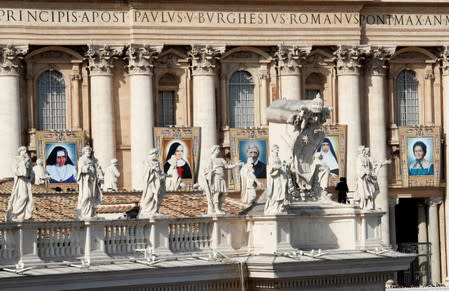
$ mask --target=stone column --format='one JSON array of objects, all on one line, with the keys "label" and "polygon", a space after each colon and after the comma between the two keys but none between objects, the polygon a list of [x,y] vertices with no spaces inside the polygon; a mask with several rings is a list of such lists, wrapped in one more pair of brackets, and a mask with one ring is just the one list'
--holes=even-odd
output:
[{"label": "stone column", "polygon": [[440,265],[441,261],[440,256],[440,245],[439,241],[440,237],[439,232],[438,206],[438,205],[442,203],[442,198],[434,198],[428,200],[427,203],[429,206],[429,223],[428,225],[429,241],[431,244],[431,259],[430,257],[431,265],[431,283],[435,284],[436,283],[441,283],[441,276]]},{"label": "stone column", "polygon": [[154,136],[153,132],[154,126],[154,113],[153,104],[154,100],[152,64],[154,56],[161,51],[162,47],[152,47],[132,44],[126,52],[126,56],[128,63],[130,86],[130,100],[131,106],[130,110],[131,128],[131,159],[132,189],[137,190],[142,190],[142,179],[144,168],[144,162],[149,150],[153,145]]},{"label": "stone column", "polygon": [[[279,97],[291,100],[301,100],[303,95],[301,71],[302,63],[310,52],[311,47],[304,47],[279,45],[274,57],[277,59],[277,68],[280,82],[279,87]],[[294,136],[294,126],[287,124],[282,124],[270,122],[269,126],[270,144],[271,149],[275,144],[279,146],[280,159],[288,161],[292,156],[292,149],[289,148],[286,143],[278,142],[288,137]]]},{"label": "stone column", "polygon": [[350,192],[355,190],[357,178],[356,162],[358,154],[358,148],[362,145],[361,126],[361,117],[359,76],[360,62],[363,58],[361,48],[357,47],[346,47],[340,46],[334,54],[337,58],[338,99],[338,106],[339,110],[338,123],[347,125],[347,174],[347,182]]},{"label": "stone column", "polygon": [[302,63],[310,52],[312,47],[285,46],[283,45],[278,45],[278,52],[277,50],[276,55],[278,62],[277,66],[280,78],[280,97],[288,99],[298,100],[302,99],[303,92],[302,85],[302,78],[301,73]]},{"label": "stone column", "polygon": [[[428,241],[427,228],[426,213],[425,204],[421,202],[417,204],[418,210],[418,243],[427,243]],[[427,262],[427,258],[428,257],[424,256],[427,252],[426,250],[427,248],[423,246],[418,246],[418,255],[422,255],[418,257],[418,262],[419,266],[424,266]],[[421,282],[425,287],[428,283],[428,280],[427,273],[423,272],[422,273]],[[420,270],[422,270],[421,267]]]},{"label": "stone column", "polygon": [[72,118],[72,128],[76,130],[77,130],[81,129],[80,116],[80,102],[81,96],[80,91],[81,75],[79,71],[75,71],[71,76],[72,86]]},{"label": "stone column", "polygon": [[[442,71],[443,75],[442,79],[443,97],[442,95],[443,104],[443,108],[449,108],[449,46],[446,46],[441,56],[442,62]],[[447,235],[449,233],[449,187],[445,187],[445,226],[445,230]],[[447,268],[445,282],[446,285],[449,285],[449,239],[446,235],[446,264]],[[443,131],[445,136],[449,138],[449,114],[443,114]],[[448,180],[449,174],[449,154],[446,154],[445,161],[445,174],[446,180]],[[444,145],[446,153],[449,153],[449,143],[446,137],[445,145]]]},{"label": "stone column", "polygon": [[391,247],[395,250],[397,249],[396,232],[395,210],[395,206],[399,203],[399,199],[395,197],[390,197],[388,200],[388,205],[389,211],[388,209],[389,221],[390,241]]},{"label": "stone column", "polygon": [[96,156],[103,168],[108,166],[111,159],[116,157],[115,121],[114,115],[113,96],[113,73],[112,75],[113,61],[122,51],[121,47],[113,48],[109,46],[98,46],[90,45],[86,55],[89,61],[90,79],[91,116],[92,144]]},{"label": "stone column", "polygon": [[215,82],[216,80],[216,68],[219,57],[224,51],[224,47],[218,48],[207,46],[193,46],[189,54],[191,58],[192,64],[191,63],[193,82],[193,125],[201,128],[201,135],[200,162],[197,173],[201,173],[209,156],[211,146],[217,144],[217,118]]},{"label": "stone column", "polygon": [[[387,49],[378,47],[371,50],[368,60],[367,89],[368,100],[369,130],[369,144],[373,159],[379,162],[385,160],[387,153],[387,132],[386,128],[387,124],[385,109],[385,104],[387,99],[386,88],[386,63],[388,59],[394,52],[394,48]],[[390,245],[390,233],[389,228],[390,224],[388,210],[389,212],[388,195],[388,170],[386,166],[380,169],[378,173],[379,193],[375,198],[375,207],[387,212],[382,218],[382,243],[387,246]]]},{"label": "stone column", "polygon": [[21,144],[21,136],[22,132],[21,121],[20,102],[19,79],[20,60],[27,51],[29,47],[16,47],[8,45],[0,48],[0,98],[1,102],[0,109],[0,139],[2,142],[0,153],[0,178],[13,177],[13,163],[17,154],[17,150]]}]

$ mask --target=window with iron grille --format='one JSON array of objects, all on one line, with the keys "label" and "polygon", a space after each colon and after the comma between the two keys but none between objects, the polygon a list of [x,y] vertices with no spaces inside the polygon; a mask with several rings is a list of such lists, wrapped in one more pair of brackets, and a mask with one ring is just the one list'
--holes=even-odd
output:
[{"label": "window with iron grille", "polygon": [[249,127],[254,126],[255,123],[254,118],[255,120],[254,90],[254,84],[253,79],[250,73],[246,71],[237,71],[231,76],[229,85],[230,103],[230,127],[233,128]]},{"label": "window with iron grille", "polygon": [[176,99],[175,92],[173,91],[159,91],[159,126],[164,127],[166,127],[172,125],[176,125]]},{"label": "window with iron grille", "polygon": [[419,124],[419,106],[418,85],[419,83],[414,72],[410,70],[403,70],[398,76],[396,80],[396,89],[397,111],[397,123],[399,126],[414,125]]},{"label": "window with iron grille", "polygon": [[66,107],[65,84],[63,76],[59,71],[46,71],[40,75],[37,81],[37,128],[40,130],[62,130],[66,129]]}]

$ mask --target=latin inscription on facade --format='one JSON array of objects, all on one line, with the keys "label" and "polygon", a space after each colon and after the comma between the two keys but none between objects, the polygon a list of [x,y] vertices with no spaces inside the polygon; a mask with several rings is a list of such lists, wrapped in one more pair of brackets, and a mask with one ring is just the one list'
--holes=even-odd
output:
[{"label": "latin inscription on facade", "polygon": [[174,26],[185,25],[227,25],[232,26],[237,25],[286,27],[330,25],[353,26],[361,25],[372,26],[405,26],[442,27],[449,26],[449,14],[377,14],[305,12],[238,12],[228,11],[224,12],[210,11],[180,11],[158,10],[121,10],[61,10],[39,9],[0,9],[0,25],[31,25],[35,24],[44,25],[52,25],[56,24],[67,25],[158,25]]}]

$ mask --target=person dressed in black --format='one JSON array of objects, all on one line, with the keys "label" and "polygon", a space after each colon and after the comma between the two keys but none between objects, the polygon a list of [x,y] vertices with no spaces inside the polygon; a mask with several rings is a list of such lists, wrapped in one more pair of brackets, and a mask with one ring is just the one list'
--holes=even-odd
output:
[{"label": "person dressed in black", "polygon": [[336,190],[338,191],[338,203],[346,204],[347,202],[347,194],[349,190],[346,182],[346,178],[344,177],[340,177],[340,181],[338,182],[336,186]]},{"label": "person dressed in black", "polygon": [[[176,163],[176,167],[179,177],[182,178],[191,179],[192,177],[192,173],[191,168],[188,162],[184,158],[184,147],[181,143],[177,142],[173,142],[170,146],[169,149],[164,165],[164,172],[167,173],[167,172],[172,164],[172,163]],[[176,157],[174,158],[176,159],[171,159],[172,156]]]}]

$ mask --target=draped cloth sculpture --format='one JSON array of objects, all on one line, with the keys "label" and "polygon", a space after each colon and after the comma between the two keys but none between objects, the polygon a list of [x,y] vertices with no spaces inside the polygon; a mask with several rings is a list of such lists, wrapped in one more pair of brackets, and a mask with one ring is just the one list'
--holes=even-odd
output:
[{"label": "draped cloth sculpture", "polygon": [[267,184],[266,195],[267,199],[265,204],[264,213],[266,215],[272,215],[286,213],[285,209],[284,204],[287,198],[289,187],[289,176],[290,174],[286,164],[281,161],[279,157],[279,147],[276,145],[274,145],[271,151],[267,168]]},{"label": "draped cloth sculpture", "polygon": [[220,152],[220,147],[217,145],[213,145],[210,150],[211,155],[208,161],[206,166],[201,174],[199,178],[199,182],[201,187],[204,191],[206,195],[208,202],[208,215],[219,214],[224,214],[222,208],[222,204],[225,197],[227,190],[225,178],[225,169],[231,169],[239,165],[240,163],[235,164],[231,165],[226,162],[223,158],[218,157]]},{"label": "draped cloth sculpture", "polygon": [[78,175],[77,179],[79,187],[79,193],[77,206],[78,220],[89,220],[96,215],[96,207],[101,204],[102,196],[100,185],[104,175],[100,165],[95,157],[94,157],[92,148],[89,146],[85,146],[82,150],[82,155],[78,161]]},{"label": "draped cloth sculpture", "polygon": [[256,198],[256,194],[257,186],[260,184],[257,180],[254,168],[253,163],[249,162],[245,164],[244,164],[240,172],[241,182],[241,201],[244,203],[248,204],[252,204],[255,202]]},{"label": "draped cloth sculpture", "polygon": [[167,170],[166,175],[167,173],[166,180],[166,190],[169,191],[176,191],[180,189],[181,187],[181,178],[179,175],[178,168],[176,164],[176,158],[173,154],[170,159],[171,161]]},{"label": "draped cloth sculpture", "polygon": [[36,164],[33,168],[33,183],[36,185],[41,185],[46,183],[44,182],[50,178],[50,177],[48,173],[43,165],[43,160],[39,158],[36,160]]},{"label": "draped cloth sculpture", "polygon": [[[331,109],[327,107],[323,106],[323,101],[318,94],[314,100],[287,100],[283,99],[273,102],[267,110],[267,119],[272,123],[288,124],[290,131],[285,142],[290,153],[290,160],[289,164],[294,182],[294,186],[289,197],[293,200],[306,201],[315,201],[328,200],[327,189],[329,170],[322,161],[322,157],[314,154],[318,147],[324,139],[325,133],[322,126],[330,115]],[[270,130],[270,139],[274,138]],[[283,135],[279,137],[286,139]]]},{"label": "draped cloth sculpture", "polygon": [[106,169],[104,177],[103,191],[117,191],[118,189],[118,180],[120,176],[120,173],[117,167],[118,167],[118,160],[116,159],[112,159],[111,162],[110,166]]},{"label": "draped cloth sculpture", "polygon": [[32,169],[32,162],[26,151],[26,147],[22,146],[18,150],[18,154],[16,157],[14,169],[14,179],[11,196],[10,196],[6,213],[6,221],[11,222],[20,222],[26,220],[31,219],[34,206],[31,188],[31,182],[33,174]]},{"label": "draped cloth sculpture", "polygon": [[139,205],[140,209],[138,216],[138,218],[149,218],[155,215],[159,214],[160,205],[165,194],[165,182],[166,174],[162,170],[162,168],[158,158],[159,152],[157,149],[154,148],[149,151],[148,157],[146,163],[146,167],[143,180],[144,182],[143,190],[141,198]]},{"label": "draped cloth sculpture", "polygon": [[360,207],[363,209],[375,209],[374,201],[376,196],[379,192],[379,187],[377,178],[380,168],[387,164],[391,164],[391,160],[385,160],[382,162],[378,162],[372,159],[370,155],[370,148],[363,146],[359,146],[359,154],[357,162],[357,170],[358,174],[357,181],[357,186],[355,200],[360,202]]}]

